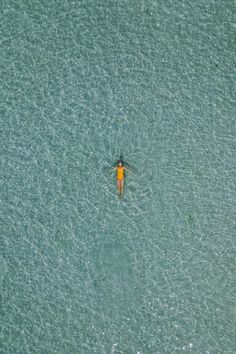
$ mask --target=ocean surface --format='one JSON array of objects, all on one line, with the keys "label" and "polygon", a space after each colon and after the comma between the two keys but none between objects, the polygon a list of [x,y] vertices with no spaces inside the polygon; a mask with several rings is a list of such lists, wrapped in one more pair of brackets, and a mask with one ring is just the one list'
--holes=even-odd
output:
[{"label": "ocean surface", "polygon": [[[168,353],[225,354],[236,353],[236,171],[235,164],[236,148],[235,69],[236,47],[235,2],[223,0],[79,0],[75,1],[21,0],[2,0],[0,6],[0,129],[1,153],[0,184],[0,354],[157,354]],[[105,174],[121,158],[137,175],[126,174],[124,198],[118,198],[115,173]]]}]

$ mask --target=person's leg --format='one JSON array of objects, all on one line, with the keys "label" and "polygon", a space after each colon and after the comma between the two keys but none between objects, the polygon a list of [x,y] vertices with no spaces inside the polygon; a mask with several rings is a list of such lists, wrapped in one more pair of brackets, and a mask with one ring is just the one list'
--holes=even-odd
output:
[{"label": "person's leg", "polygon": [[122,193],[121,192],[121,183],[120,182],[122,181],[118,180],[117,180],[118,194]]},{"label": "person's leg", "polygon": [[124,192],[124,179],[122,179],[121,182],[121,194],[125,193]]}]

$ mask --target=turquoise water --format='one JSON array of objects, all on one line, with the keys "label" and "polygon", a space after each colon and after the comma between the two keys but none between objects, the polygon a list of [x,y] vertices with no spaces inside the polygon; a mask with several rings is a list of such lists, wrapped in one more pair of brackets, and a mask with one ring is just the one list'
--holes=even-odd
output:
[{"label": "turquoise water", "polygon": [[[0,172],[1,194],[1,310],[0,353],[136,354],[179,353],[235,353],[236,266],[235,221],[235,42],[234,3],[230,1],[125,0],[44,1],[8,0],[0,4],[1,30],[1,93],[0,97],[1,137],[1,167]],[[117,198],[115,175],[105,175],[106,169],[113,165],[120,156],[136,172],[136,176],[126,175],[124,199]]]}]

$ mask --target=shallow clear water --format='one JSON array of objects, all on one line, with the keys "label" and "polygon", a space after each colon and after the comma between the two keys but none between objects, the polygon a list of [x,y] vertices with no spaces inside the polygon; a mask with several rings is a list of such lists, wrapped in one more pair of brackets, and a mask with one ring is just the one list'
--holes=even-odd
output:
[{"label": "shallow clear water", "polygon": [[[1,291],[1,353],[47,353],[112,354],[203,353],[235,353],[235,269],[235,180],[235,25],[233,21],[234,4],[230,1],[124,0],[116,1],[14,1],[1,2],[1,93],[0,97],[1,135]],[[136,176],[126,175],[124,199],[117,198],[115,175],[105,175],[106,169],[113,165],[120,156],[136,172]]]}]

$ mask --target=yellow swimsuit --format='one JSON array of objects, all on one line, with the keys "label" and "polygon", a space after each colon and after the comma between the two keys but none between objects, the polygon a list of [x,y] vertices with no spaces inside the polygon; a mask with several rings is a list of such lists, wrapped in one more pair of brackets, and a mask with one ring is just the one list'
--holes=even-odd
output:
[{"label": "yellow swimsuit", "polygon": [[119,180],[120,181],[124,179],[124,167],[122,166],[118,166],[117,169],[117,180]]}]

